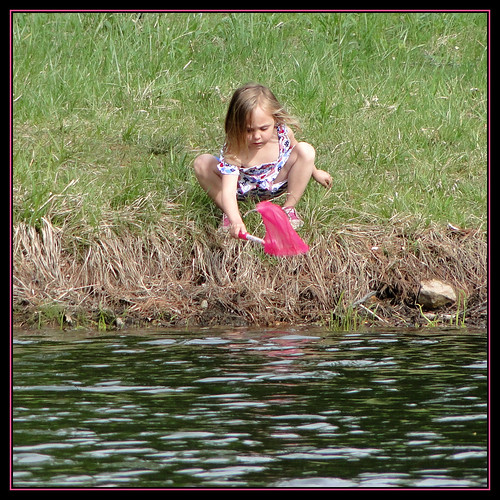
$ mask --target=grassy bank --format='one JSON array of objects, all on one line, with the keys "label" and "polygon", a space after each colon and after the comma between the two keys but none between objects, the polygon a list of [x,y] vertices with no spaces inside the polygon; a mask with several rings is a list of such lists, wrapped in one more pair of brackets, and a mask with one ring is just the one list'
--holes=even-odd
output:
[{"label": "grassy bank", "polygon": [[[107,311],[120,318],[149,318],[167,323],[220,321],[223,314],[244,322],[327,321],[333,311],[343,308],[371,290],[378,290],[378,297],[411,308],[417,281],[425,276],[444,276],[467,293],[469,308],[480,307],[486,299],[487,81],[487,15],[483,13],[264,13],[260,14],[170,13],[13,13],[13,146],[14,308],[26,321],[80,317],[105,326]],[[232,91],[247,80],[268,84],[302,123],[300,137],[316,145],[319,167],[331,171],[334,181],[329,192],[311,184],[299,208],[306,222],[302,235],[314,249],[302,261],[274,261],[244,243],[228,241],[216,232],[220,216],[195,181],[190,165],[199,152],[217,152],[223,139],[223,120]],[[449,230],[448,223],[465,231]],[[250,228],[259,224],[250,216]]]}]

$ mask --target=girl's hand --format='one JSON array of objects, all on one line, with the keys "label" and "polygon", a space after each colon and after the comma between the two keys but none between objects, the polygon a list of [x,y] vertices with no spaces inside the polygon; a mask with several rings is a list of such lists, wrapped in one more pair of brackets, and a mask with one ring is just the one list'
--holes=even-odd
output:
[{"label": "girl's hand", "polygon": [[240,232],[245,233],[247,232],[245,225],[242,221],[241,223],[232,224],[231,223],[229,232],[232,237],[238,239],[239,234]]},{"label": "girl's hand", "polygon": [[332,179],[331,175],[327,172],[323,170],[317,169],[316,168],[312,175],[315,180],[320,184],[329,189],[332,185]]}]

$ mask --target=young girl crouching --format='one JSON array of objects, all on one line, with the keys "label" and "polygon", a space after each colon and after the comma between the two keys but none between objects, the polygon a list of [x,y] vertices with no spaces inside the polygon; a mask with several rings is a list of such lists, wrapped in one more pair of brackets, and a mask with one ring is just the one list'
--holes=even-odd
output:
[{"label": "young girl crouching", "polygon": [[298,142],[289,126],[298,124],[282,107],[270,89],[258,84],[248,84],[236,90],[230,102],[225,121],[226,139],[219,157],[208,154],[199,155],[194,162],[195,174],[201,186],[223,212],[223,227],[228,228],[232,237],[237,238],[240,232],[247,232],[238,207],[238,201],[253,196],[263,199],[270,199],[286,192],[286,197],[283,208],[295,230],[303,224],[295,210],[295,206],[302,196],[311,177],[325,187],[330,187],[332,182],[330,174],[315,167],[315,148],[306,142]]}]

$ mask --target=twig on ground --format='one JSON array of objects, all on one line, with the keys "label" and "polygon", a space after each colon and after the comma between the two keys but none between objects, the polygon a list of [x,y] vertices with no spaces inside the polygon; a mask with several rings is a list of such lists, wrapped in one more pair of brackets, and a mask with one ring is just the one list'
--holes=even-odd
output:
[{"label": "twig on ground", "polygon": [[375,313],[366,307],[362,304],[358,304],[359,306],[372,315],[378,320],[384,323],[389,323],[388,321],[375,314]]},{"label": "twig on ground", "polygon": [[367,300],[373,296],[376,295],[377,292],[375,291],[371,291],[368,293],[360,299],[356,301],[352,304],[352,307],[363,304]]}]

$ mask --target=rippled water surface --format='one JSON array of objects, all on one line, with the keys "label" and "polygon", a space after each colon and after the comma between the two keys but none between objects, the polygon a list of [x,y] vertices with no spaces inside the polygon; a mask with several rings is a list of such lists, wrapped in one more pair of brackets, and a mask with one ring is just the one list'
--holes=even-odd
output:
[{"label": "rippled water surface", "polygon": [[69,332],[13,332],[13,487],[245,487],[451,487],[456,488],[487,487],[487,340],[485,332],[407,330],[384,332],[333,333],[322,330],[230,330],[115,332],[111,333]]}]

